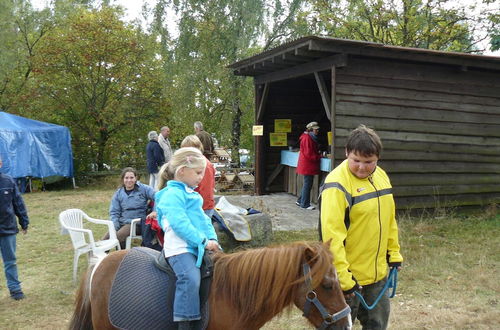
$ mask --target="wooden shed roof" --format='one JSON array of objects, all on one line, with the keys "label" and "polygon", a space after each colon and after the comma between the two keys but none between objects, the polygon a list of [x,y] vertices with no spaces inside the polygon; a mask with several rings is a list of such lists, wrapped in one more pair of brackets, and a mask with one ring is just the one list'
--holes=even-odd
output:
[{"label": "wooden shed roof", "polygon": [[[257,83],[296,77],[307,73],[329,69],[332,65],[341,66],[347,65],[348,56],[358,56],[418,62],[422,62],[458,66],[464,71],[473,68],[491,70],[500,70],[500,57],[431,50],[427,49],[390,46],[378,43],[326,37],[308,36],[284,44],[270,50],[263,52],[230,65],[229,68],[234,69],[234,75],[259,77],[255,82]],[[287,75],[283,75],[283,70],[287,71]],[[279,75],[274,73],[281,71]]]}]

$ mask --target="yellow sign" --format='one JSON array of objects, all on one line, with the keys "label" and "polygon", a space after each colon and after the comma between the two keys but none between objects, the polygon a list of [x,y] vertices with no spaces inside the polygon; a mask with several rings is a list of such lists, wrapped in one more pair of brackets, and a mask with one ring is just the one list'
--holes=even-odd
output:
[{"label": "yellow sign", "polygon": [[287,146],[287,133],[283,133],[279,132],[280,133],[270,133],[270,146],[279,146],[277,147]]},{"label": "yellow sign", "polygon": [[332,140],[333,140],[332,136],[332,132],[330,131],[328,132],[327,133],[328,145],[332,145]]},{"label": "yellow sign", "polygon": [[274,123],[275,128],[275,132],[282,132],[287,133],[291,132],[291,119],[275,119],[275,125]]},{"label": "yellow sign", "polygon": [[254,125],[252,129],[252,135],[255,136],[263,136],[263,125]]}]

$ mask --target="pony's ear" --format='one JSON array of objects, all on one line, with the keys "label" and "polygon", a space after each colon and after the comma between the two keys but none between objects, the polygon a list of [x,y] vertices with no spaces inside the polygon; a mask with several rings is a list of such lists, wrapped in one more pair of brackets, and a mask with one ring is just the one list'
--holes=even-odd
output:
[{"label": "pony's ear", "polygon": [[323,243],[327,249],[330,249],[332,240],[332,239],[331,237],[328,241],[324,242]]},{"label": "pony's ear", "polygon": [[311,247],[307,247],[304,252],[304,254],[306,262],[310,263],[310,261],[314,258],[315,254]]}]

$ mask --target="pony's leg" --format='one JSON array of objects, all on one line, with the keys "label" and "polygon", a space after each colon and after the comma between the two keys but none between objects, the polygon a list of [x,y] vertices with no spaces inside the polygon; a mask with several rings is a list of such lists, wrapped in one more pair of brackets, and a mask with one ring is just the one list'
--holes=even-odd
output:
[{"label": "pony's leg", "polygon": [[92,320],[94,329],[100,330],[115,329],[109,320],[108,311],[108,304],[110,292],[115,275],[122,260],[128,251],[126,250],[119,250],[121,251],[114,252],[108,255],[98,266],[94,274],[91,285],[91,298],[90,296],[92,311]]}]

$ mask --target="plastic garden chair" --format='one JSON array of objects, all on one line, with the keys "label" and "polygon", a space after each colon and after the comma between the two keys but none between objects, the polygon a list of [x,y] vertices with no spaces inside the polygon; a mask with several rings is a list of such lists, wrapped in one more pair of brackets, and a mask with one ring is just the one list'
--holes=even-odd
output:
[{"label": "plastic garden chair", "polygon": [[142,236],[141,235],[137,235],[136,230],[137,224],[140,224],[141,220],[141,218],[134,218],[136,219],[132,219],[131,224],[130,230],[130,234],[126,239],[126,249],[130,249],[131,248],[132,240],[134,239],[138,239],[142,240]]},{"label": "plastic garden chair", "polygon": [[[73,278],[73,282],[76,283],[77,270],[79,257],[83,254],[87,254],[88,256],[89,265],[106,256],[108,251],[115,247],[120,251],[120,246],[113,223],[113,221],[96,219],[90,217],[80,209],[69,209],[59,213],[59,221],[62,227],[62,233],[69,233],[74,249]],[[96,241],[91,230],[84,228],[85,221],[108,226],[109,239],[105,240]]]}]

